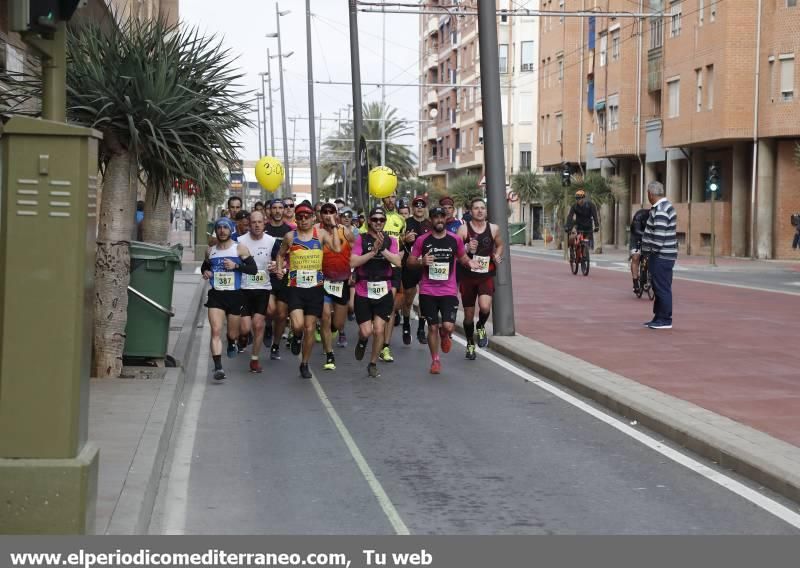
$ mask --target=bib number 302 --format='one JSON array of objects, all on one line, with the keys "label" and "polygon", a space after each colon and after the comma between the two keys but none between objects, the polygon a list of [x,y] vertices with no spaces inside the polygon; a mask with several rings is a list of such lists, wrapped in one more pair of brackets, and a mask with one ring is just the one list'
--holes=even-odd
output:
[{"label": "bib number 302", "polygon": [[449,279],[450,264],[441,262],[435,262],[429,266],[429,278],[432,280],[441,281]]}]

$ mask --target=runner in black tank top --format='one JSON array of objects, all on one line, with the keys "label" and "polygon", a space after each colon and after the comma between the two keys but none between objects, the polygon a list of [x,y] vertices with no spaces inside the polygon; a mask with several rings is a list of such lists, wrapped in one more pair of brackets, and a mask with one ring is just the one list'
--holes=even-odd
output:
[{"label": "runner in black tank top", "polygon": [[[416,240],[432,230],[431,222],[427,217],[427,198],[421,195],[415,197],[412,201],[412,208],[413,216],[406,219],[406,232],[402,242],[404,251],[401,275],[403,294],[403,304],[402,308],[403,322],[403,342],[408,346],[411,342],[411,334],[410,323],[411,309],[418,290],[418,286],[422,276],[422,270],[417,268],[408,266],[408,258]],[[418,322],[417,337],[420,344],[428,344],[425,330],[425,319],[420,317]]]},{"label": "runner in black tank top", "polygon": [[472,360],[476,359],[476,352],[474,336],[475,328],[474,318],[476,302],[479,306],[478,331],[478,345],[482,348],[488,347],[488,337],[484,326],[491,313],[492,298],[494,291],[494,276],[497,264],[502,261],[504,246],[497,226],[488,222],[486,204],[483,198],[474,198],[471,203],[470,210],[473,219],[459,229],[458,235],[466,244],[468,255],[477,262],[478,268],[465,269],[459,281],[459,290],[464,310],[464,327],[467,340],[466,358]]}]

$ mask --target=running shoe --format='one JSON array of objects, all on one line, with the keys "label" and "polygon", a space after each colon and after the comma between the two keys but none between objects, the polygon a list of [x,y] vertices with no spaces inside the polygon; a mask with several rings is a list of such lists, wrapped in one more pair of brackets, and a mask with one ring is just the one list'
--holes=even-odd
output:
[{"label": "running shoe", "polygon": [[410,323],[404,321],[403,325],[402,336],[404,345],[410,345],[412,341]]},{"label": "running shoe", "polygon": [[284,337],[286,341],[286,348],[290,348],[291,346],[292,341],[293,337],[293,331],[289,331],[284,334]]},{"label": "running shoe", "polygon": [[452,340],[449,334],[445,334],[441,339],[441,349],[443,353],[449,353],[451,349],[452,345]]},{"label": "running shoe", "polygon": [[362,341],[358,340],[355,350],[355,358],[360,361],[363,360],[367,345],[367,341]]},{"label": "running shoe", "polygon": [[487,347],[489,342],[487,333],[485,327],[480,327],[476,328],[478,341],[477,342],[479,347],[483,348]]},{"label": "running shoe", "polygon": [[476,352],[476,348],[474,344],[468,344],[466,350],[466,355],[465,355],[468,360],[475,360],[477,356]]},{"label": "running shoe", "polygon": [[440,374],[441,370],[441,362],[438,360],[433,360],[431,364],[430,370],[430,374]]},{"label": "running shoe", "polygon": [[238,352],[241,353],[245,351],[248,345],[248,341],[247,337],[241,338],[243,337],[240,337],[237,342]]},{"label": "running shoe", "polygon": [[319,326],[317,326],[314,333],[314,338],[316,343],[320,343],[321,341],[321,337],[320,330]]},{"label": "running shoe", "polygon": [[280,354],[279,347],[277,344],[273,344],[270,350],[270,359],[273,360],[279,360],[281,359]]},{"label": "running shoe", "polygon": [[299,355],[301,350],[301,339],[293,335],[291,339],[290,348],[293,355]]},{"label": "running shoe", "polygon": [[349,312],[347,317],[348,321],[355,321],[355,315],[353,312]]},{"label": "running shoe", "polygon": [[220,369],[216,369],[213,373],[213,377],[215,381],[221,381],[226,379],[226,375],[224,370],[221,367]]},{"label": "running shoe", "polygon": [[335,357],[333,352],[330,352],[326,354],[326,363],[322,366],[326,370],[335,370],[336,368],[335,361]]},{"label": "running shoe", "polygon": [[249,369],[251,373],[262,373],[263,370],[258,360],[251,360],[249,365]]},{"label": "running shoe", "polygon": [[417,338],[420,344],[427,345],[428,341],[426,332],[424,326],[422,326],[418,328],[417,333]]},{"label": "running shoe", "polygon": [[228,358],[234,358],[238,354],[238,350],[235,342],[233,343],[229,343],[226,351]]},{"label": "running shoe", "polygon": [[380,373],[376,364],[374,363],[369,363],[367,368],[368,374],[369,377],[374,378],[380,377]]},{"label": "running shoe", "polygon": [[387,362],[393,362],[394,360],[389,346],[385,346],[381,351],[379,356],[382,361]]},{"label": "running shoe", "polygon": [[337,342],[337,346],[341,348],[345,348],[348,344],[346,334],[344,331],[340,331],[338,339]]},{"label": "running shoe", "polygon": [[312,377],[309,367],[307,363],[301,363],[300,368],[299,366],[300,374],[301,378],[306,379],[311,379]]}]

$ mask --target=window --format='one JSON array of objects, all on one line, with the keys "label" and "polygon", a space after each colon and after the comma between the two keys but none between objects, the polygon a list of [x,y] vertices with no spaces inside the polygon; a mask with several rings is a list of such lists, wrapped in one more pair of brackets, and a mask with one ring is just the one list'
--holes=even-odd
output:
[{"label": "window", "polygon": [[519,171],[531,171],[531,164],[532,152],[529,150],[520,150],[520,162]]},{"label": "window", "polygon": [[599,66],[602,67],[606,65],[607,61],[607,48],[608,38],[607,34],[604,33],[600,35],[599,40],[600,45],[599,52]]},{"label": "window", "polygon": [[663,44],[663,24],[661,18],[655,17],[657,18],[651,18],[649,23],[650,37],[650,49],[655,49],[661,47]]},{"label": "window", "polygon": [[533,92],[521,92],[518,101],[518,116],[517,116],[519,123],[531,124],[533,120],[533,111],[534,107],[533,102]]},{"label": "window", "polygon": [[460,131],[460,133],[458,141],[458,148],[461,149],[466,147],[466,132],[464,131]]},{"label": "window", "polygon": [[522,41],[521,44],[521,72],[528,72],[533,71],[534,67],[534,59],[533,61],[534,53],[534,45],[533,41]]},{"label": "window", "polygon": [[674,1],[670,4],[670,37],[676,37],[680,36],[681,28],[682,7],[681,0]]},{"label": "window", "polygon": [[668,118],[674,118],[679,116],[680,106],[680,80],[678,78],[667,81],[668,93]]},{"label": "window", "polygon": [[561,113],[555,114],[556,141],[560,142],[562,139],[563,122]]},{"label": "window", "polygon": [[619,126],[619,95],[615,94],[608,97],[608,130],[613,131],[618,130]]},{"label": "window", "polygon": [[545,122],[545,142],[546,144],[550,144],[550,115],[546,115]]},{"label": "window", "polygon": [[707,110],[713,110],[714,87],[714,64],[706,66],[706,88]]},{"label": "window", "polygon": [[498,48],[499,56],[499,73],[508,73],[508,44],[500,44]]},{"label": "window", "polygon": [[619,28],[611,33],[611,56],[612,60],[618,60],[620,57],[620,33]]},{"label": "window", "polygon": [[597,124],[598,128],[598,132],[604,132],[606,129],[606,113],[604,108],[596,110]]},{"label": "window", "polygon": [[561,82],[564,80],[564,63],[563,56],[559,56],[558,59],[558,81]]},{"label": "window", "polygon": [[481,126],[479,127],[478,128],[478,144],[482,145],[484,141],[483,127]]},{"label": "window", "polygon": [[504,124],[509,124],[508,115],[508,107],[507,102],[508,100],[506,96],[501,96],[501,118],[502,120],[501,124],[506,125]]},{"label": "window", "polygon": [[703,88],[702,69],[696,69],[696,112],[701,112],[703,105]]},{"label": "window", "polygon": [[709,21],[713,23],[716,19],[717,11],[717,4],[718,0],[711,0],[710,4],[710,8]]},{"label": "window", "polygon": [[779,55],[780,67],[780,100],[784,102],[792,101],[794,92],[794,74],[795,60],[793,54]]},{"label": "window", "polygon": [[24,53],[20,50],[10,44],[6,44],[6,53],[5,68],[9,75],[22,75],[24,72]]},{"label": "window", "polygon": [[787,7],[796,7],[797,5],[797,0],[787,0]]},{"label": "window", "polygon": [[698,0],[698,25],[701,26],[703,25],[704,21],[705,4],[705,0]]},{"label": "window", "polygon": [[473,130],[471,127],[467,132],[467,138],[468,148],[472,149],[473,145]]}]

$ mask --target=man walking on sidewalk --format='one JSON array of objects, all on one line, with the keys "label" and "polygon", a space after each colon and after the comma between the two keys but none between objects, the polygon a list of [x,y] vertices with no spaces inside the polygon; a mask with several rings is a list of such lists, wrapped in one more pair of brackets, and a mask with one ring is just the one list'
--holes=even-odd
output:
[{"label": "man walking on sidewalk", "polygon": [[648,184],[647,191],[648,199],[652,206],[645,230],[642,239],[642,253],[649,255],[649,268],[652,278],[655,299],[653,307],[654,316],[652,321],[644,324],[651,329],[672,329],[672,288],[673,270],[678,250],[676,229],[677,225],[677,216],[674,207],[664,195],[664,186],[659,182],[653,181]]}]

